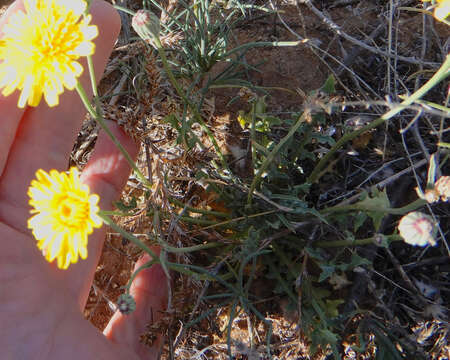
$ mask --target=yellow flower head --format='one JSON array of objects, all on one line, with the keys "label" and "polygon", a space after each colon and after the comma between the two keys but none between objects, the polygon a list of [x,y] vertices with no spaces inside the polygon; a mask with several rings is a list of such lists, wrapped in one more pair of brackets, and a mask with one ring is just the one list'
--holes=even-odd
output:
[{"label": "yellow flower head", "polygon": [[24,0],[25,12],[19,11],[12,15],[2,29],[4,34],[0,42],[0,87],[4,96],[9,96],[16,88],[21,92],[17,106],[22,108],[27,104],[31,106],[38,106],[43,94],[49,106],[59,105],[59,97],[65,89],[73,90],[83,69],[77,60],[82,56],[94,54],[95,46],[92,41],[98,34],[97,26],[89,24],[91,16],[82,16],[88,4],[83,0]]},{"label": "yellow flower head", "polygon": [[89,193],[89,187],[81,182],[76,168],[71,168],[69,174],[52,170],[48,173],[41,169],[36,171],[36,179],[32,180],[28,193],[30,199],[29,204],[34,208],[30,211],[33,215],[28,221],[28,225],[37,241],[37,246],[43,253],[47,261],[51,262],[57,257],[57,266],[62,269],[67,269],[70,264],[78,262],[78,254],[84,260],[87,256],[87,237],[93,232],[93,228],[100,228],[103,222],[98,215],[99,209],[97,205],[99,200],[98,195]]}]

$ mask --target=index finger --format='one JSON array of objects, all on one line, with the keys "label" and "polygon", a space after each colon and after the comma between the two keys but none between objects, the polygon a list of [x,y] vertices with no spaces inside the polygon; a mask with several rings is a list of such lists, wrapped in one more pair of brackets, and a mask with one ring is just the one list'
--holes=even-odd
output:
[{"label": "index finger", "polygon": [[[1,177],[6,161],[8,157],[10,148],[13,141],[21,118],[25,110],[17,107],[18,96],[17,92],[7,97],[3,96],[0,90],[0,177]],[[0,40],[3,35],[2,28],[11,15],[19,10],[23,10],[23,5],[22,1],[16,1],[10,6],[0,19]]]}]

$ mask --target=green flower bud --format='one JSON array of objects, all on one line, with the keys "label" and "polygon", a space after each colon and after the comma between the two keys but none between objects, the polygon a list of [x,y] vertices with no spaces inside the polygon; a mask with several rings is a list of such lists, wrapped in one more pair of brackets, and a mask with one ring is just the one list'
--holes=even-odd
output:
[{"label": "green flower bud", "polygon": [[136,308],[136,303],[132,296],[128,294],[123,294],[119,296],[117,303],[118,308],[121,313],[127,315],[131,314]]},{"label": "green flower bud", "polygon": [[160,28],[160,20],[155,14],[148,10],[142,10],[137,11],[132,20],[132,27],[136,32],[143,40],[147,40],[151,41],[155,38],[159,38]]}]

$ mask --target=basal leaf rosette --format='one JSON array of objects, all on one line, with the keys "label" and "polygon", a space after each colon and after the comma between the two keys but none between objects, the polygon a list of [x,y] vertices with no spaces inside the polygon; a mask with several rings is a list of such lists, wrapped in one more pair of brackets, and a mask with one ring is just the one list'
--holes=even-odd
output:
[{"label": "basal leaf rosette", "polygon": [[5,97],[12,94],[16,89],[20,91],[18,105],[21,109],[27,104],[31,106],[38,106],[43,96],[50,107],[59,105],[59,96],[63,93],[64,89],[73,90],[77,84],[77,80],[83,71],[83,67],[78,61],[80,57],[94,54],[95,46],[92,40],[99,34],[96,25],[89,25],[92,17],[83,15],[87,7],[86,0],[24,0],[24,11],[20,10],[9,17],[7,22],[2,28],[3,35],[0,41],[0,89]]},{"label": "basal leaf rosette", "polygon": [[89,187],[81,182],[77,168],[71,168],[69,173],[52,170],[48,173],[41,169],[36,171],[36,179],[32,180],[28,193],[30,198],[29,203],[33,207],[30,211],[33,215],[28,221],[28,226],[37,241],[37,246],[43,253],[47,261],[52,262],[57,258],[57,266],[62,269],[67,269],[71,263],[76,263],[79,257],[86,260],[87,252],[88,235],[92,233],[94,229],[101,227],[102,221],[98,214],[99,210],[98,204],[99,200],[98,195],[90,193]]}]

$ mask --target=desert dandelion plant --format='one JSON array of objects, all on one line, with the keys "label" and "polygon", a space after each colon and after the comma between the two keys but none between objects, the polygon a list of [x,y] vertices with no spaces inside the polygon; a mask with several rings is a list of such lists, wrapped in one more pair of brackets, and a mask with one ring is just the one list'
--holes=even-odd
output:
[{"label": "desert dandelion plant", "polygon": [[79,256],[84,260],[87,256],[87,249],[88,235],[92,233],[94,229],[101,227],[102,221],[99,216],[98,195],[90,193],[89,187],[81,182],[76,168],[71,168],[69,173],[52,170],[48,173],[41,169],[36,171],[36,179],[32,180],[28,193],[30,198],[29,203],[32,207],[31,212],[32,216],[28,221],[28,225],[37,241],[37,246],[43,253],[47,261],[51,262],[57,259],[57,266],[62,269],[67,269],[71,263],[77,263]]},{"label": "desert dandelion plant", "polygon": [[22,108],[27,104],[31,106],[37,106],[43,96],[49,106],[56,106],[59,102],[59,97],[63,92],[65,88],[73,91],[84,68],[78,61],[80,57],[94,54],[95,46],[92,40],[99,34],[96,25],[89,25],[92,17],[83,15],[88,5],[85,0],[24,0],[24,11],[19,11],[10,16],[8,21],[2,28],[3,36],[0,42],[0,89],[5,97],[12,94],[16,89],[20,91],[18,106]]}]

